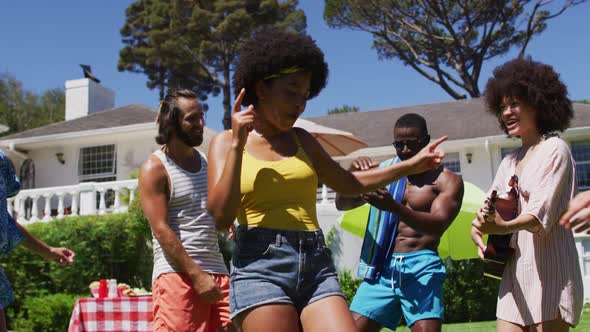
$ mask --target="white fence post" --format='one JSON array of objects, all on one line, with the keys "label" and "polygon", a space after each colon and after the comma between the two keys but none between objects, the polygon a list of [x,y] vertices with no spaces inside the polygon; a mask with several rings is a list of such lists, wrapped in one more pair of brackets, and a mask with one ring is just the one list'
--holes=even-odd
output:
[{"label": "white fence post", "polygon": [[82,183],[79,185],[80,189],[80,208],[79,215],[96,215],[96,191],[93,183],[89,182],[87,183]]}]

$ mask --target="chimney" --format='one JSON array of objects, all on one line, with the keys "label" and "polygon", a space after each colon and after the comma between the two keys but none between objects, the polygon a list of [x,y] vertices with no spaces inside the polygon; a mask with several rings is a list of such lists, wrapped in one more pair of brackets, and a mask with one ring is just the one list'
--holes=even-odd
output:
[{"label": "chimney", "polygon": [[65,81],[65,95],[66,99],[65,108],[65,119],[66,121],[86,116],[90,114],[114,108],[114,92],[107,88],[87,78],[83,79],[71,80]]}]

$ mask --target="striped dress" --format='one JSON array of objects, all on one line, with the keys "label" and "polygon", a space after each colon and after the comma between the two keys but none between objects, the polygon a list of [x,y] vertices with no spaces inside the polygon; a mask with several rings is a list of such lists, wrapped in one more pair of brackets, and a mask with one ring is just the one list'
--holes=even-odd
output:
[{"label": "striped dress", "polygon": [[[168,207],[168,217],[169,225],[181,242],[187,253],[205,272],[219,274],[229,274],[218,246],[218,234],[215,221],[206,209],[207,195],[207,164],[205,157],[201,154],[201,168],[199,172],[195,173],[188,172],[179,166],[160,149],[153,154],[160,159],[165,167],[171,181],[171,192]],[[156,280],[159,275],[165,273],[180,272],[163,251],[155,236],[152,241],[153,245],[154,265],[152,277],[152,281]]]},{"label": "striped dress", "polygon": [[[512,237],[512,245],[516,250],[514,257],[506,266],[499,290],[496,315],[499,319],[526,326],[556,319],[560,317],[566,322],[574,326],[578,323],[583,305],[583,285],[573,233],[557,224],[560,214],[565,211],[576,190],[574,162],[568,144],[558,137],[552,137],[541,142],[524,167],[519,178],[520,202],[520,214],[528,214],[537,218],[540,224],[532,229],[519,231]],[[516,170],[516,159],[520,149],[506,156],[500,165],[490,192],[497,189],[499,193],[505,193],[510,189],[508,182]]]}]

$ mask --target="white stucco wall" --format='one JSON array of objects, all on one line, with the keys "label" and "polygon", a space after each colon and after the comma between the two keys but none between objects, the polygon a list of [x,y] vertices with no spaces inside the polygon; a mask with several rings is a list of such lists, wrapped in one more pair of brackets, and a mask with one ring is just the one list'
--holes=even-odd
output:
[{"label": "white stucco wall", "polygon": [[66,121],[82,117],[97,112],[113,108],[115,95],[114,91],[104,86],[89,79],[85,78],[83,79],[71,80],[65,81],[65,90],[66,104],[65,117]]}]

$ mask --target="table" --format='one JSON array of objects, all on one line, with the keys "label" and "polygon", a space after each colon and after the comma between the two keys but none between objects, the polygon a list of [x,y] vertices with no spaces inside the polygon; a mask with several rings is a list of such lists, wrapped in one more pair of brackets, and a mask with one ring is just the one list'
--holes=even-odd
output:
[{"label": "table", "polygon": [[96,298],[82,298],[77,300],[74,307],[70,321],[68,332],[75,332],[90,331],[88,332],[125,331],[149,332],[153,331],[153,308],[151,296],[140,296],[138,297]]}]

